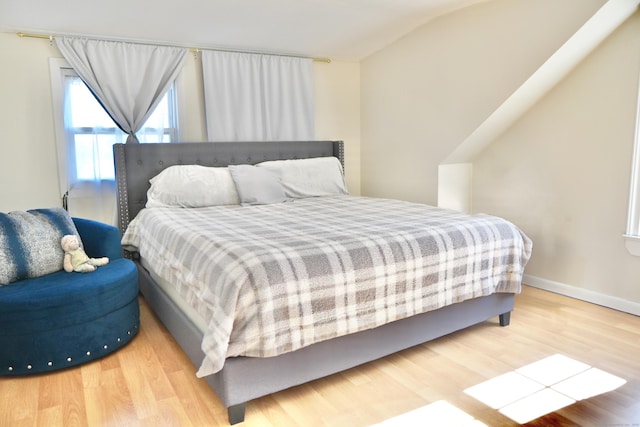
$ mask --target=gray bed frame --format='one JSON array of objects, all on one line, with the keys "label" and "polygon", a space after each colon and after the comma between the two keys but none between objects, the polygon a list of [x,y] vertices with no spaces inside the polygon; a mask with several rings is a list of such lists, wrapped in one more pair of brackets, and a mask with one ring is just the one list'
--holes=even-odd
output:
[{"label": "gray bed frame", "polygon": [[[498,293],[492,295],[465,301],[368,330],[311,345],[293,352],[269,358],[235,357],[227,359],[222,370],[204,378],[228,410],[229,423],[234,424],[244,421],[246,405],[250,400],[336,373],[434,339],[498,316],[500,326],[508,326],[514,305],[514,293]],[[231,164],[255,164],[266,160],[295,159],[335,155],[344,164],[343,142],[339,141],[288,141],[284,142],[236,142],[149,144],[115,144],[114,149],[118,195],[119,228],[123,233],[130,222],[144,206],[150,179],[166,167],[179,164],[197,164],[205,166],[225,166]],[[147,270],[140,264],[137,254],[128,254],[138,265],[141,292],[149,306],[166,327],[194,364],[199,367],[205,355],[201,349],[202,334],[155,282]]]}]

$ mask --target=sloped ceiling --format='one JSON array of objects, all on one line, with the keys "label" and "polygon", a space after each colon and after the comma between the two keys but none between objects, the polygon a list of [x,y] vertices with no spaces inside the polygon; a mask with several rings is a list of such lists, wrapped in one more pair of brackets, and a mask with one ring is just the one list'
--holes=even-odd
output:
[{"label": "sloped ceiling", "polygon": [[461,144],[445,159],[444,164],[471,162],[479,153],[496,139],[528,110],[533,105],[570,72],[602,42],[626,20],[637,11],[640,4],[640,0],[608,0],[591,19],[587,22],[495,111]]},{"label": "sloped ceiling", "polygon": [[360,60],[405,35],[436,16],[486,0],[181,0],[113,0],[100,2],[92,0],[68,0],[61,2],[46,0],[1,0],[0,5],[0,31],[63,35],[80,35],[100,38],[169,44],[192,47],[210,48],[331,58],[338,60]]}]

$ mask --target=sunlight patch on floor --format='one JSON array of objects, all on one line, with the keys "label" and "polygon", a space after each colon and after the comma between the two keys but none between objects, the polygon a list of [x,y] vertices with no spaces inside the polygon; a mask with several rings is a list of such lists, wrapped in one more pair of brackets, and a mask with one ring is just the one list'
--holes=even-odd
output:
[{"label": "sunlight patch on floor", "polygon": [[446,401],[441,400],[422,407],[387,420],[371,427],[397,427],[420,426],[437,426],[460,427],[489,427],[485,424],[473,418],[473,417]]},{"label": "sunlight patch on floor", "polygon": [[[624,379],[560,354],[556,354],[507,373],[498,376],[464,390],[465,393],[520,424],[524,424],[543,416],[585,399],[614,390],[626,383]],[[451,427],[487,427],[485,424],[446,401],[441,400],[389,419],[372,427],[446,426]]]},{"label": "sunlight patch on floor", "polygon": [[517,422],[523,424],[572,404],[578,401],[611,391],[625,384],[626,380],[560,354],[556,354],[513,371],[466,389],[465,393],[473,397]]}]

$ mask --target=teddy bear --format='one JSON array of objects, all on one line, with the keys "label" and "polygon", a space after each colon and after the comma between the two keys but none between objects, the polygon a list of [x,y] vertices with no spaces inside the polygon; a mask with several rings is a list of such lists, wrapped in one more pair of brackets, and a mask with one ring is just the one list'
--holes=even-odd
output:
[{"label": "teddy bear", "polygon": [[95,271],[97,267],[106,265],[109,261],[108,257],[96,258],[90,258],[80,246],[80,241],[77,235],[64,235],[61,240],[61,245],[64,251],[64,256],[63,267],[66,272],[91,272]]}]

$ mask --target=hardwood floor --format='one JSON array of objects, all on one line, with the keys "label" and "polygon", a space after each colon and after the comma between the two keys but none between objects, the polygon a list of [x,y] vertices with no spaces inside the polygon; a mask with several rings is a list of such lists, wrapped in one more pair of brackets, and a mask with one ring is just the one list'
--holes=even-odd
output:
[{"label": "hardwood floor", "polygon": [[[499,327],[496,319],[348,371],[252,401],[247,407],[245,426],[367,426],[443,399],[489,426],[511,426],[517,423],[462,392],[466,388],[557,353],[570,357],[627,380],[626,384],[613,391],[583,400],[526,424],[532,426],[640,426],[640,317],[630,315],[525,286],[516,300],[516,307],[508,327]],[[141,333],[123,349],[98,361],[79,367],[47,375],[14,378],[0,377],[0,426],[207,426],[228,425],[226,411],[204,381],[196,378],[194,367],[141,299]]]}]

